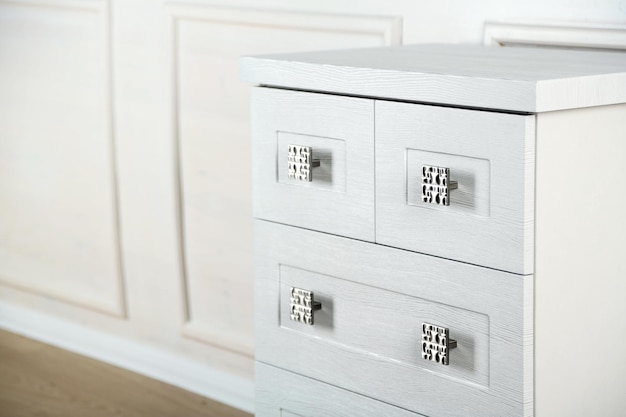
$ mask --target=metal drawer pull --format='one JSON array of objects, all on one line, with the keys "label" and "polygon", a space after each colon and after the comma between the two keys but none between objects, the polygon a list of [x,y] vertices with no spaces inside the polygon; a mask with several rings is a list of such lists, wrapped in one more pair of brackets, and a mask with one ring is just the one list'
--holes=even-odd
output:
[{"label": "metal drawer pull", "polygon": [[291,320],[310,325],[314,325],[314,311],[322,309],[321,303],[314,300],[314,296],[313,292],[295,287],[291,287],[290,316]]},{"label": "metal drawer pull", "polygon": [[422,358],[428,360],[444,365],[449,365],[449,350],[457,347],[457,341],[449,338],[449,329],[431,324],[427,323],[422,323],[422,333],[421,352]]},{"label": "metal drawer pull", "polygon": [[428,203],[447,206],[450,206],[449,192],[458,188],[458,182],[450,180],[450,168],[432,166],[428,165],[422,165],[422,201]]},{"label": "metal drawer pull", "polygon": [[290,179],[295,179],[297,180],[311,182],[313,178],[312,175],[312,168],[320,166],[320,159],[312,159],[313,155],[313,151],[312,147],[296,145],[290,144],[288,150],[288,175]]}]

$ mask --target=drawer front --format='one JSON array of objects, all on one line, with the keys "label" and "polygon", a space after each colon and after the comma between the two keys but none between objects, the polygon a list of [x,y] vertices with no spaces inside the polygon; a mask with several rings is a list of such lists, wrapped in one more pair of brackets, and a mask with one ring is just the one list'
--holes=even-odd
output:
[{"label": "drawer front", "polygon": [[383,244],[521,274],[533,273],[534,151],[535,116],[528,116],[412,104],[376,101],[376,241]]},{"label": "drawer front", "polygon": [[369,241],[374,241],[374,100],[342,97],[258,87],[252,90],[252,119],[254,194],[254,217]]},{"label": "drawer front", "polygon": [[[532,407],[532,276],[522,276],[405,251],[257,220],[255,224],[256,336],[256,359],[416,412],[431,416],[479,415],[484,416],[524,416]],[[424,323],[449,329],[449,339],[457,340],[457,348],[447,347],[448,366],[422,358]],[[309,309],[312,325],[301,319],[303,310],[317,302],[322,303],[319,310]],[[304,300],[293,288],[313,292],[313,299]],[[437,353],[437,347],[431,347],[426,353]]]},{"label": "drawer front", "polygon": [[317,381],[283,370],[257,362],[255,370],[256,402],[255,417],[403,417],[420,417],[420,415]]}]

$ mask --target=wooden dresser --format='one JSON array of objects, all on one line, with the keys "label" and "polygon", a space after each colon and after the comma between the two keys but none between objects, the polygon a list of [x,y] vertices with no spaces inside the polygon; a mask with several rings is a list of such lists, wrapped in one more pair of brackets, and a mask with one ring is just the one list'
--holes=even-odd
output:
[{"label": "wooden dresser", "polygon": [[254,84],[251,107],[254,174],[257,417],[392,417],[620,416],[626,411],[626,115],[626,54],[617,53],[450,45],[410,46],[291,54],[241,58],[241,78]]}]

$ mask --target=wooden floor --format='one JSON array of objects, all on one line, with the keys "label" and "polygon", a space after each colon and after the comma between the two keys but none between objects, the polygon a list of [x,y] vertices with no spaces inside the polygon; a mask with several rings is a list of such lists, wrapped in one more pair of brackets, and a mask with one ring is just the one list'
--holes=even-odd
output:
[{"label": "wooden floor", "polygon": [[0,330],[0,417],[98,417],[102,416],[129,417],[185,417],[189,416],[234,417],[251,417],[248,414],[208,399],[172,386],[113,366]]}]

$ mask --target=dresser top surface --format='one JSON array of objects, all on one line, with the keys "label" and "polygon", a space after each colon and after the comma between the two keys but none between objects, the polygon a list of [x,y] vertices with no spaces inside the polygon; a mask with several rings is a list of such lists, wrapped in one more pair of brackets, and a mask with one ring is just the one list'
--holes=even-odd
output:
[{"label": "dresser top surface", "polygon": [[241,58],[241,75],[244,80],[257,84],[324,92],[460,106],[533,113],[626,102],[626,53],[539,48],[489,47],[474,45],[439,45],[426,44],[420,45],[309,52]]}]

